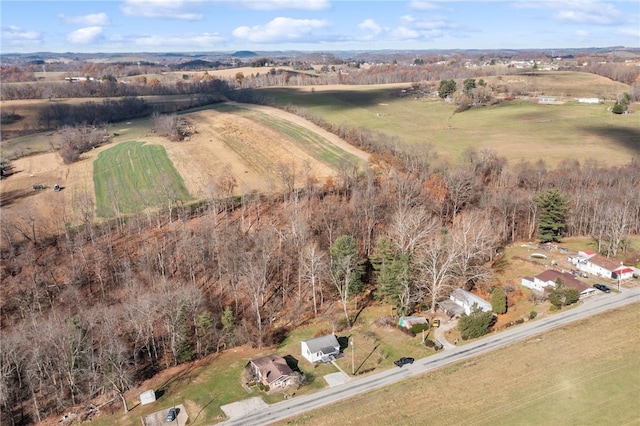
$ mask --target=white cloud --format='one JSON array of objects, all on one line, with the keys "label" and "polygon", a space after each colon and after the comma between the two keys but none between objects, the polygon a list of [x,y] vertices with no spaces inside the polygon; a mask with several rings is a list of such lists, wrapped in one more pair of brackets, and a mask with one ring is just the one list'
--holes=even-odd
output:
[{"label": "white cloud", "polygon": [[330,1],[326,0],[236,0],[231,3],[234,5],[239,5],[250,9],[259,10],[279,10],[284,9],[307,10],[320,10],[329,9],[331,5]]},{"label": "white cloud", "polygon": [[640,28],[636,27],[637,28],[622,28],[617,31],[617,33],[618,33],[625,36],[635,37],[636,39],[640,38]]},{"label": "white cloud", "polygon": [[170,18],[184,20],[203,20],[203,14],[188,11],[188,7],[198,2],[191,2],[184,0],[124,0],[121,10],[125,15],[146,17],[151,18]]},{"label": "white cloud", "polygon": [[232,33],[235,37],[243,39],[253,42],[262,43],[292,41],[296,41],[309,34],[315,29],[325,27],[330,24],[325,20],[307,19],[297,19],[282,17],[277,17],[265,25],[249,27],[243,26],[236,28]]},{"label": "white cloud", "polygon": [[135,45],[142,48],[163,47],[171,48],[189,46],[190,49],[196,48],[199,49],[210,49],[219,47],[225,40],[223,37],[216,33],[204,33],[200,34],[191,33],[187,34],[161,35],[152,35],[133,38],[130,42]]},{"label": "white cloud", "polygon": [[406,40],[417,39],[421,37],[420,32],[403,26],[401,26],[392,30],[389,35],[394,40]]},{"label": "white cloud", "polygon": [[366,19],[366,20],[359,24],[358,25],[359,28],[366,30],[370,30],[373,34],[377,34],[381,33],[383,29],[372,19]]},{"label": "white cloud", "polygon": [[413,9],[420,10],[431,10],[438,9],[441,7],[433,2],[422,1],[414,0],[409,3],[409,7]]},{"label": "white cloud", "polygon": [[451,26],[442,18],[435,17],[430,19],[419,19],[414,17],[410,15],[405,15],[399,18],[402,24],[413,28],[423,30],[423,29],[430,30],[449,27],[447,26]]},{"label": "white cloud", "polygon": [[109,25],[109,19],[106,13],[99,13],[95,14],[91,14],[80,16],[70,16],[63,14],[59,14],[58,17],[68,24],[74,24],[86,26],[104,26]]},{"label": "white cloud", "polygon": [[74,44],[89,44],[94,42],[98,40],[102,34],[104,29],[100,26],[93,26],[89,27],[82,28],[72,32],[67,35],[67,41]]},{"label": "white cloud", "polygon": [[376,40],[381,33],[386,30],[382,27],[378,25],[376,21],[372,19],[366,19],[358,25],[358,28],[365,31],[366,35],[358,37],[357,38],[362,41],[372,40]]},{"label": "white cloud", "polygon": [[515,3],[516,7],[523,8],[548,9],[554,12],[553,17],[558,20],[562,21],[586,24],[590,24],[609,25],[619,23],[625,18],[612,3],[606,2],[587,0],[556,0],[554,1],[524,1]]},{"label": "white cloud", "polygon": [[35,31],[23,30],[21,27],[13,26],[2,27],[0,31],[0,36],[3,45],[16,46],[39,44],[42,40],[42,37],[40,33]]},{"label": "white cloud", "polygon": [[585,38],[589,36],[589,32],[585,30],[577,30],[573,33],[579,38]]}]

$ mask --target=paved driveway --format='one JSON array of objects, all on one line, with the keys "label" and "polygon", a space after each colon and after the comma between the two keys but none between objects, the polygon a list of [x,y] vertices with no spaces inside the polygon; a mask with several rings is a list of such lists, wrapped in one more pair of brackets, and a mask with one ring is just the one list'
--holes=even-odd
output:
[{"label": "paved driveway", "polygon": [[168,423],[166,419],[170,406],[164,409],[153,413],[143,417],[142,422],[143,426],[186,426],[188,419],[188,415],[184,405],[180,404],[175,406],[178,411],[178,414],[174,422]]}]

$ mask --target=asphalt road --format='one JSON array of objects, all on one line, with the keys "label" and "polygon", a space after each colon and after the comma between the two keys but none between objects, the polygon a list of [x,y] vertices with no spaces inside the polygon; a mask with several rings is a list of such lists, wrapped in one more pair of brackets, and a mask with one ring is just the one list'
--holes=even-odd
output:
[{"label": "asphalt road", "polygon": [[571,309],[514,327],[507,330],[452,349],[447,349],[434,355],[417,360],[411,365],[391,369],[377,374],[351,380],[343,385],[327,389],[311,394],[298,397],[271,405],[267,408],[234,418],[220,424],[225,425],[261,426],[266,425],[322,407],[418,375],[495,350],[576,321],[633,303],[640,302],[640,287],[615,294],[598,294],[587,299],[582,304]]}]

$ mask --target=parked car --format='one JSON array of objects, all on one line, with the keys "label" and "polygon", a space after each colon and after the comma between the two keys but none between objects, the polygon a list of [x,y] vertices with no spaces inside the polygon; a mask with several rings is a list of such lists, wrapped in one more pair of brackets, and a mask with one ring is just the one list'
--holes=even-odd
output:
[{"label": "parked car", "polygon": [[440,327],[440,319],[434,319],[432,322],[432,327],[436,328]]},{"label": "parked car", "polygon": [[176,408],[170,408],[167,415],[166,420],[168,422],[172,422],[176,419],[177,413],[177,412]]},{"label": "parked car", "polygon": [[414,362],[414,358],[408,357],[403,357],[393,363],[400,368],[406,364],[411,364]]},{"label": "parked car", "polygon": [[606,285],[602,284],[594,284],[593,287],[597,289],[606,293],[610,293],[611,290]]}]

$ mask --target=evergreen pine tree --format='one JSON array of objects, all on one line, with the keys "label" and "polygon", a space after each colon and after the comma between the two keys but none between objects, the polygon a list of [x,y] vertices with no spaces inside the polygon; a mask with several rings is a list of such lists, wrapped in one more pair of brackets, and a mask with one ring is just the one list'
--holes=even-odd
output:
[{"label": "evergreen pine tree", "polygon": [[535,200],[541,211],[539,218],[538,226],[539,238],[542,243],[559,241],[562,231],[566,225],[565,223],[569,208],[569,199],[557,189],[551,189],[543,193],[539,193],[536,197]]}]

